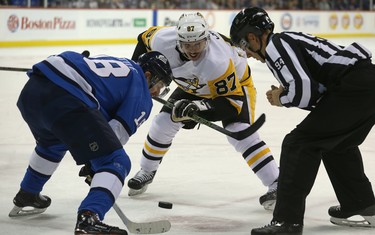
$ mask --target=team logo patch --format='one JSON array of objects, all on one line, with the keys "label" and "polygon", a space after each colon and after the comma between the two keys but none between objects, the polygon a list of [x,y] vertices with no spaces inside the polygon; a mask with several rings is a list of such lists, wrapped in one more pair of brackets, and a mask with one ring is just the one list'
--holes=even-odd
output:
[{"label": "team logo patch", "polygon": [[179,77],[178,78],[174,78],[174,81],[185,91],[189,93],[196,94],[198,89],[200,89],[207,85],[205,84],[199,84],[199,79],[196,77],[194,77],[190,79]]},{"label": "team logo patch", "polygon": [[89,144],[89,147],[92,152],[95,152],[99,150],[99,144],[98,146],[97,142],[93,142]]}]

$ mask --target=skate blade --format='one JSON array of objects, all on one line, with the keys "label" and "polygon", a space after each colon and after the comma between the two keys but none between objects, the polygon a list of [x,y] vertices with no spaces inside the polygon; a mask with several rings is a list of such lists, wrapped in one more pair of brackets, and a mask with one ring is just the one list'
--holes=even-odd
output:
[{"label": "skate blade", "polygon": [[273,211],[275,207],[276,201],[277,200],[268,200],[270,201],[266,201],[261,205],[263,206],[265,210]]},{"label": "skate blade", "polygon": [[144,187],[138,190],[134,189],[132,189],[130,188],[128,192],[128,196],[134,196],[142,194],[147,190],[148,186],[149,185],[145,185]]},{"label": "skate blade", "polygon": [[371,228],[375,228],[375,216],[364,216],[356,215],[351,217],[344,219],[346,218],[338,218],[332,217],[330,218],[330,222],[336,225],[346,226],[351,227],[358,227]]},{"label": "skate blade", "polygon": [[39,214],[43,213],[47,208],[42,208],[26,207],[22,207],[14,206],[12,210],[10,212],[8,216],[11,217],[19,217],[32,215]]}]

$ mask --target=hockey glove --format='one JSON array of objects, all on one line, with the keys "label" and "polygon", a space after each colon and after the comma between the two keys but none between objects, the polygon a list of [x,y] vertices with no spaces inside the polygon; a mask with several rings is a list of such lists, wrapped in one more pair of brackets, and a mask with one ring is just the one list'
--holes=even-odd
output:
[{"label": "hockey glove", "polygon": [[276,106],[282,107],[283,106],[280,101],[280,96],[284,89],[281,85],[278,87],[272,85],[270,90],[267,91],[266,94],[268,100],[271,105]]},{"label": "hockey glove", "polygon": [[86,177],[85,180],[85,182],[89,185],[91,185],[91,182],[93,177],[95,173],[91,170],[91,164],[89,163],[87,164],[86,164],[80,169],[79,174],[80,177]]},{"label": "hockey glove", "polygon": [[192,120],[195,113],[196,115],[198,111],[205,111],[210,109],[211,108],[208,102],[204,100],[199,100],[193,101],[185,99],[183,99],[175,102],[172,111],[172,121],[176,122],[180,122],[188,120]]}]

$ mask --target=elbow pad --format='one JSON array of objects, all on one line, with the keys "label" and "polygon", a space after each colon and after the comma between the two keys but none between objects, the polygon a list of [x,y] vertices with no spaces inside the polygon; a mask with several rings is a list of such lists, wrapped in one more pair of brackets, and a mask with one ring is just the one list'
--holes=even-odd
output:
[{"label": "elbow pad", "polygon": [[122,145],[125,145],[128,141],[130,136],[129,135],[123,126],[120,122],[114,119],[113,119],[108,122],[108,123],[111,127],[114,132]]}]

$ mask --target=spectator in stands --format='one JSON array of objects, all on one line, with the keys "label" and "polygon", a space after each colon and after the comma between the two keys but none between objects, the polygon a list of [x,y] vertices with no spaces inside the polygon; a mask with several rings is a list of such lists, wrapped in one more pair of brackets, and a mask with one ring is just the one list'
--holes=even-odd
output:
[{"label": "spectator in stands", "polygon": [[318,6],[319,10],[330,10],[331,8],[330,4],[329,4],[328,0],[320,0]]},{"label": "spectator in stands", "polygon": [[258,6],[262,8],[267,10],[271,10],[276,9],[277,3],[276,5],[274,0],[264,0],[262,3],[258,2],[259,4]]},{"label": "spectator in stands", "polygon": [[217,4],[215,0],[208,0],[206,4],[206,9],[211,9],[215,10],[219,9],[219,5]]},{"label": "spectator in stands", "polygon": [[338,10],[348,10],[349,6],[348,8],[348,1],[346,0],[336,0],[335,3],[335,8],[333,9]]},{"label": "spectator in stands", "polygon": [[361,10],[362,1],[354,0],[349,0],[348,6],[348,10]]},{"label": "spectator in stands", "polygon": [[9,4],[7,0],[0,0],[0,5],[9,5]]}]

